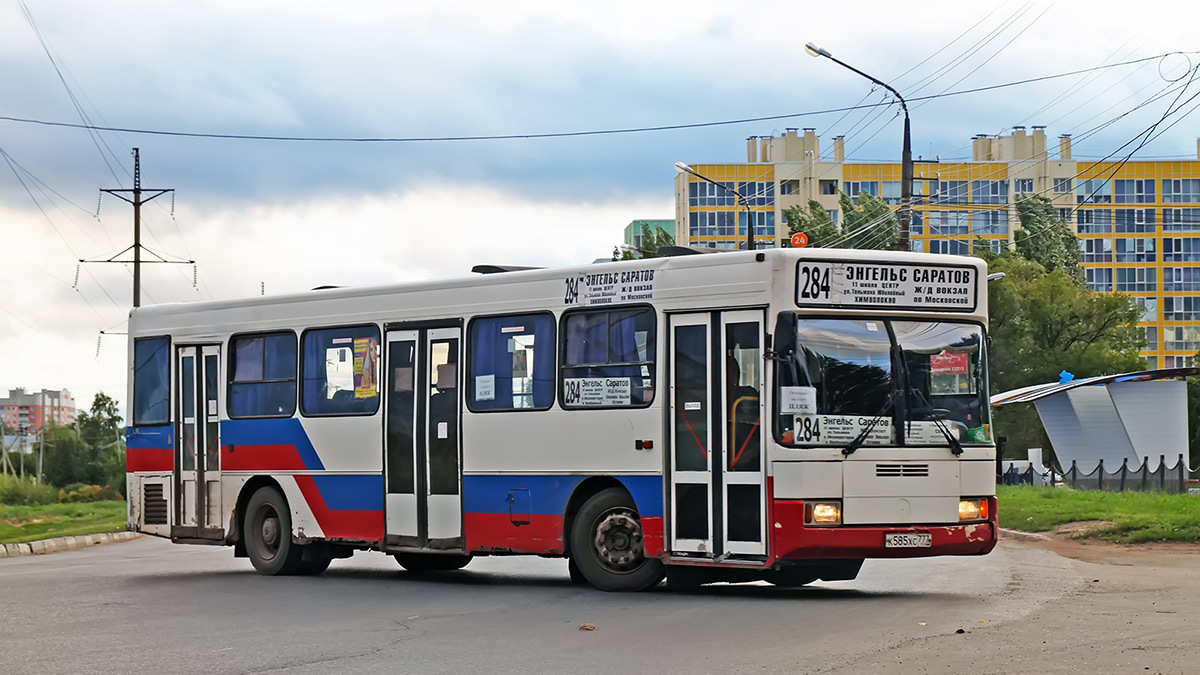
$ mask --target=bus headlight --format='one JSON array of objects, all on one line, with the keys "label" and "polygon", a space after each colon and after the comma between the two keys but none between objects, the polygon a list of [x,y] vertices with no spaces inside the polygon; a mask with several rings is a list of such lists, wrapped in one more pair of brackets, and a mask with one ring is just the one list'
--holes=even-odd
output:
[{"label": "bus headlight", "polygon": [[987,520],[988,517],[988,499],[964,499],[959,501],[959,521]]},{"label": "bus headlight", "polygon": [[840,502],[832,501],[834,502],[808,502],[805,506],[805,518],[806,524],[818,526],[836,526],[841,524],[841,507]]}]

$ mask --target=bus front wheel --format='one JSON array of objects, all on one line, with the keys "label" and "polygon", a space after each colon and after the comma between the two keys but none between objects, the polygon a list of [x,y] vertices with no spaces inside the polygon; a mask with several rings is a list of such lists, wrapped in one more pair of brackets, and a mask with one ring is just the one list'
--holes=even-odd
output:
[{"label": "bus front wheel", "polygon": [[625,490],[616,487],[603,490],[592,496],[578,512],[573,522],[570,535],[571,557],[581,576],[598,589],[606,591],[641,591],[658,584],[664,578],[665,570],[662,560],[647,558],[644,551],[641,523],[634,504]]}]

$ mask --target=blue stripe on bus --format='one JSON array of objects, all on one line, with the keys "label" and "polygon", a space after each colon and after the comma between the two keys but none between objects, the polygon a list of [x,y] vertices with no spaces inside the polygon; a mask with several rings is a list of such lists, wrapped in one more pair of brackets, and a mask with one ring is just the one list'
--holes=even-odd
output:
[{"label": "blue stripe on bus", "polygon": [[[527,502],[530,515],[563,515],[572,492],[588,476],[568,475],[470,475],[463,478],[463,508],[466,513],[506,514],[510,512],[510,492],[516,490],[528,491],[528,495],[521,494],[512,497],[520,502],[522,511]],[[659,476],[615,476],[633,496],[640,515],[648,517],[661,517],[663,510],[663,478]]]},{"label": "blue stripe on bus", "polygon": [[173,447],[173,424],[152,426],[132,427],[126,427],[126,447],[134,449],[150,449],[169,448]]},{"label": "blue stripe on bus", "polygon": [[384,509],[383,489],[383,475],[313,475],[312,477],[327,507],[331,510],[380,511]]},{"label": "blue stripe on bus", "polygon": [[282,419],[253,419],[225,420],[221,422],[222,445],[290,445],[295,448],[306,470],[324,470],[325,468],[306,433],[299,419],[292,418]]}]

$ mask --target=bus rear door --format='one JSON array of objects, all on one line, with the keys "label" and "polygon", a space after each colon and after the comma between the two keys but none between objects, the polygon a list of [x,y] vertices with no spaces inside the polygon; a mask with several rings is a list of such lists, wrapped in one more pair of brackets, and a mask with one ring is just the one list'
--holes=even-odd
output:
[{"label": "bus rear door", "polygon": [[178,382],[176,388],[176,457],[174,473],[174,526],[171,531],[172,539],[224,541],[224,529],[221,519],[220,434],[220,393],[223,389],[220,365],[220,345],[185,345],[176,348]]}]

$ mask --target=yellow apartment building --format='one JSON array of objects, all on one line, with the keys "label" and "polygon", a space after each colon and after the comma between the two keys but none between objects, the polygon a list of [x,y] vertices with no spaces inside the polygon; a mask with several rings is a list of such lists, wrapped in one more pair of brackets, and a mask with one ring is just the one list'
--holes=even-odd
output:
[{"label": "yellow apartment building", "polygon": [[[912,250],[969,256],[978,238],[996,250],[1011,241],[1019,223],[1014,205],[1020,194],[1039,194],[1050,198],[1061,216],[1076,228],[1087,283],[1097,292],[1120,292],[1134,297],[1143,311],[1141,323],[1148,342],[1142,353],[1150,367],[1185,366],[1200,348],[1200,140],[1197,159],[1182,161],[1139,160],[1098,162],[1072,159],[1070,135],[1060,136],[1054,156],[1048,151],[1044,127],[1016,127],[1006,135],[973,137],[971,161],[914,160],[914,210],[911,233]],[[901,163],[846,161],[843,137],[833,139],[833,152],[823,158],[815,129],[789,129],[781,136],[749,137],[745,163],[692,163],[695,172],[744,194],[748,206],[740,206],[732,192],[683,172],[675,179],[675,239],[678,245],[733,249],[744,245],[748,218],[752,223],[757,248],[788,245],[785,209],[817,200],[838,223],[838,192],[855,197],[865,191],[899,208]]]}]

